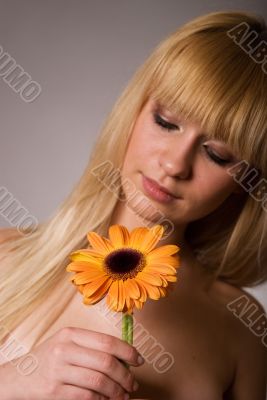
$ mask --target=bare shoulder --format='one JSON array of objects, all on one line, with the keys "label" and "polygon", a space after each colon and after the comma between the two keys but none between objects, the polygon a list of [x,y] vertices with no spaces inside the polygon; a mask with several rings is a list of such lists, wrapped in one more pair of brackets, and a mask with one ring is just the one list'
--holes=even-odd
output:
[{"label": "bare shoulder", "polygon": [[234,307],[239,307],[240,313],[249,307],[252,310],[257,308],[260,313],[265,313],[264,309],[260,302],[251,294],[246,290],[242,288],[235,286],[221,280],[217,280],[213,285],[212,291],[212,296],[216,301],[230,309]]},{"label": "bare shoulder", "polygon": [[232,398],[245,400],[253,398],[261,399],[265,399],[267,371],[267,319],[265,309],[256,298],[245,290],[234,286],[222,281],[216,281],[212,290],[212,297],[221,308],[226,322],[225,327],[228,331],[228,345],[234,357],[235,369],[235,377],[231,390]]},{"label": "bare shoulder", "polygon": [[[252,336],[259,336],[254,331],[256,328],[257,324],[262,318],[263,324],[262,328],[264,328],[264,317],[266,323],[266,312],[259,300],[246,290],[223,281],[217,280],[213,285],[211,292],[211,299],[221,307],[219,308],[224,310],[224,314],[230,318],[232,327],[238,335],[243,334],[242,337],[252,340],[251,333],[255,334]],[[267,332],[267,323],[266,325],[266,334]]]},{"label": "bare shoulder", "polygon": [[238,351],[242,352],[244,349],[250,349],[252,356],[254,351],[255,357],[257,352],[263,354],[267,347],[267,322],[266,311],[260,302],[251,294],[242,288],[237,287],[223,281],[218,280],[214,284],[211,290],[211,297],[214,303],[217,304],[218,309],[231,338],[231,342],[235,349],[237,354]]}]

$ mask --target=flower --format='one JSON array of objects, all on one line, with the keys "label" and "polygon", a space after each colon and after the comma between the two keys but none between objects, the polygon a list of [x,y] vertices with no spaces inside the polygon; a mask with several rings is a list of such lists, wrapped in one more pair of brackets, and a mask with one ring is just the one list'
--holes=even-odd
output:
[{"label": "flower", "polygon": [[156,248],[155,247],[163,235],[164,229],[163,225],[156,225],[151,228],[137,227],[130,233],[126,227],[121,225],[111,225],[109,229],[109,240],[94,232],[87,232],[87,238],[93,248],[76,250],[70,254],[71,263],[65,269],[76,274],[69,279],[83,295],[83,304],[90,305],[97,303],[106,296],[106,301],[109,308],[115,311],[133,313],[133,308],[141,309],[148,298],[156,300],[167,295],[167,288],[170,282],[176,282],[177,278],[176,273],[179,266],[179,258],[173,255],[181,249],[175,245],[166,245]]}]

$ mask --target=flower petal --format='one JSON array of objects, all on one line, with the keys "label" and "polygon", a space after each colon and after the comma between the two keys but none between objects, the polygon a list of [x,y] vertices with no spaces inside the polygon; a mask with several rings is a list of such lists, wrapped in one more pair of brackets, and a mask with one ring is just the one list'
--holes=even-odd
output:
[{"label": "flower petal", "polygon": [[139,299],[141,294],[139,288],[138,284],[136,283],[135,279],[127,279],[124,283],[126,294],[128,296],[132,298],[133,299]]},{"label": "flower petal", "polygon": [[110,226],[109,230],[109,234],[110,240],[114,248],[119,248],[130,245],[129,244],[130,239],[130,235],[128,229],[124,226],[120,225],[116,224],[118,225],[114,225]]},{"label": "flower petal", "polygon": [[161,238],[164,232],[164,227],[161,225],[154,225],[145,236],[143,239],[142,244],[142,251],[143,251],[147,254],[154,248]]},{"label": "flower petal", "polygon": [[153,274],[167,274],[165,275],[172,274],[176,274],[177,272],[176,268],[170,265],[163,265],[161,264],[157,265],[158,264],[152,264],[154,265],[149,265],[149,266],[145,268],[145,271]]},{"label": "flower petal", "polygon": [[155,257],[154,256],[150,257],[151,253],[146,255],[146,259],[147,265],[162,264],[166,264],[171,265],[176,268],[178,268],[180,265],[180,258],[177,256],[167,256],[159,257],[161,256]]},{"label": "flower petal", "polygon": [[100,262],[96,260],[92,260],[88,261],[75,261],[70,263],[66,268],[67,271],[83,271],[95,269],[100,270],[102,270],[102,262]]},{"label": "flower petal", "polygon": [[94,296],[95,293],[99,290],[103,292],[104,295],[109,288],[113,280],[106,275],[103,276],[102,276],[90,283],[86,284],[83,290],[83,293],[85,297],[89,297]]},{"label": "flower petal", "polygon": [[95,256],[87,254],[84,253],[79,251],[75,251],[70,255],[70,259],[75,262],[75,261],[79,261],[90,262],[101,264],[102,263],[104,258],[103,256],[99,257],[100,256]]},{"label": "flower petal", "polygon": [[167,295],[167,291],[166,288],[158,287],[159,292],[160,290],[161,297],[165,297]]},{"label": "flower petal", "polygon": [[100,236],[100,235],[95,232],[88,232],[87,235],[88,240],[93,248],[101,253],[101,254],[106,255],[112,251],[114,251],[114,247],[113,246],[108,239],[105,238]]},{"label": "flower petal", "polygon": [[134,300],[134,303],[137,309],[142,309],[144,304],[144,303],[138,300]]},{"label": "flower petal", "polygon": [[146,272],[142,271],[137,274],[138,279],[139,279],[144,282],[144,286],[146,287],[146,283],[157,286],[161,286],[162,285],[162,281],[159,275],[154,275],[151,273]]},{"label": "flower petal", "polygon": [[119,297],[117,311],[122,311],[124,309],[125,301],[126,300],[124,284],[122,280],[118,280]]},{"label": "flower petal", "polygon": [[133,308],[135,304],[133,299],[132,299],[128,296],[126,294],[125,306],[123,312],[126,312],[127,311],[131,313],[133,312]]},{"label": "flower petal", "polygon": [[90,297],[85,297],[84,295],[83,302],[84,304],[88,305],[92,305],[99,302],[103,298],[105,294],[103,290],[101,289],[100,289],[94,293],[95,294]]},{"label": "flower petal", "polygon": [[119,295],[119,293],[118,280],[114,280],[116,281],[113,281],[110,287],[108,292],[106,301],[108,306],[113,310],[117,310]]},{"label": "flower petal", "polygon": [[82,284],[86,284],[104,276],[106,276],[103,271],[93,269],[91,270],[85,271],[77,273],[74,277],[73,280],[77,285]]},{"label": "flower petal", "polygon": [[154,260],[160,257],[166,256],[170,256],[178,252],[180,248],[178,247],[180,246],[172,245],[164,245],[160,247],[155,248],[148,254],[149,260]]},{"label": "flower petal", "polygon": [[[160,297],[160,293],[157,287],[149,284],[147,283],[146,282],[143,286],[145,289],[149,298],[156,300],[158,300]],[[143,282],[141,281],[137,278],[135,278],[136,280],[142,284]]]},{"label": "flower petal", "polygon": [[76,285],[78,286],[75,285],[79,292],[83,294],[83,290],[85,285]]},{"label": "flower petal", "polygon": [[177,280],[177,276],[170,275],[166,275],[164,276],[167,281],[172,282],[176,282]]},{"label": "flower petal", "polygon": [[135,282],[138,286],[139,287],[140,295],[139,301],[146,302],[147,298],[147,293],[144,286],[145,285],[142,281],[138,281],[135,277]]},{"label": "flower petal", "polygon": [[129,247],[143,251],[142,250],[143,246],[143,242],[146,235],[149,234],[149,229],[145,227],[137,227],[132,230],[130,234],[130,240]]},{"label": "flower petal", "polygon": [[163,275],[161,275],[162,283],[162,287],[165,288],[168,286],[168,282]]}]

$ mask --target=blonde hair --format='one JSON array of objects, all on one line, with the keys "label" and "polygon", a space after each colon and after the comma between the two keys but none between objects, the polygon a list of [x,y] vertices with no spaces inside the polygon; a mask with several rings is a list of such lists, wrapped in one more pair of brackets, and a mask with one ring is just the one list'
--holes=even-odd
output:
[{"label": "blonde hair", "polygon": [[[0,276],[0,312],[1,324],[11,331],[28,316],[53,292],[58,289],[58,301],[49,314],[45,315],[42,326],[35,342],[62,312],[76,291],[70,283],[65,268],[69,260],[68,256],[74,249],[88,247],[86,235],[88,231],[96,231],[102,235],[107,235],[111,216],[121,193],[121,184],[119,174],[133,126],[142,108],[151,95],[172,110],[200,122],[210,136],[226,141],[239,156],[255,166],[266,176],[267,132],[266,99],[267,77],[260,67],[227,35],[227,31],[244,21],[259,33],[266,28],[261,17],[245,12],[217,12],[199,17],[189,22],[163,40],[137,71],[115,104],[102,127],[101,133],[93,149],[85,171],[69,195],[48,220],[39,224],[34,231],[3,243],[0,247],[1,254],[5,254],[1,261]],[[243,200],[228,202],[206,218],[189,224],[186,234],[197,257],[218,277],[238,286],[250,286],[266,280],[267,271],[262,260],[266,252],[266,214],[260,204],[248,195]],[[232,216],[227,226],[223,216],[225,211]],[[108,159],[113,170],[104,168]],[[5,337],[0,331],[0,341]]]}]

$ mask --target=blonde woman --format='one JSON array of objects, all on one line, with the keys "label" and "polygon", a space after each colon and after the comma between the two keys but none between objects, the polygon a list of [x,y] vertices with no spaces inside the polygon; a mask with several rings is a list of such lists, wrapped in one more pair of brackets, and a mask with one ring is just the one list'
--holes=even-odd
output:
[{"label": "blonde woman", "polygon": [[[18,233],[15,229],[2,229],[0,297],[1,343],[0,391],[2,400],[75,400],[133,398],[196,400],[247,399],[264,400],[266,384],[266,348],[263,327],[264,310],[258,302],[242,288],[266,282],[266,223],[267,219],[263,184],[267,174],[267,74],[258,46],[263,46],[267,28],[261,17],[245,12],[216,12],[196,18],[183,26],[160,43],[152,54],[138,70],[109,115],[83,175],[68,197],[49,220],[40,224],[33,232]],[[169,224],[170,229],[159,245],[171,243],[180,245],[181,266],[178,271],[179,280],[170,295],[158,302],[149,300],[142,311],[135,312],[136,320],[174,361],[169,369],[161,371],[151,359],[152,349],[132,346],[120,340],[120,332],[100,311],[99,306],[82,306],[81,295],[69,282],[66,269],[71,251],[88,246],[86,234],[90,230],[107,237],[110,224],[124,224],[129,230],[142,225],[151,226],[160,222],[159,217]],[[9,337],[15,337],[18,344],[23,344],[23,354],[7,358],[7,345]],[[22,373],[21,361],[28,355],[39,364],[30,374]],[[255,311],[246,315],[249,325],[241,318],[249,308]],[[128,371],[120,359],[132,365]],[[146,361],[137,363],[139,352]],[[251,39],[242,47],[249,34]]]}]

